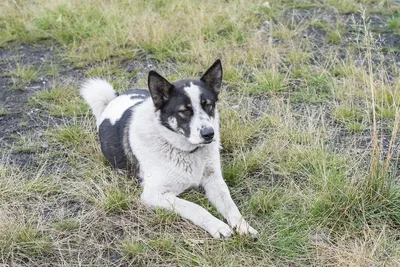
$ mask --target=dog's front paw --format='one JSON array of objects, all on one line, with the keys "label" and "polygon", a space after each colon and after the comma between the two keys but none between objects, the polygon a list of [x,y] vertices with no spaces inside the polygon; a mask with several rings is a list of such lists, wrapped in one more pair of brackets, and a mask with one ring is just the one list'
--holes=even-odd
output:
[{"label": "dog's front paw", "polygon": [[215,238],[226,238],[230,237],[233,233],[233,231],[231,227],[225,223],[217,219],[207,223],[205,229]]},{"label": "dog's front paw", "polygon": [[256,237],[258,236],[258,232],[253,228],[242,218],[241,218],[232,223],[232,228],[240,235],[250,235],[254,237]]}]

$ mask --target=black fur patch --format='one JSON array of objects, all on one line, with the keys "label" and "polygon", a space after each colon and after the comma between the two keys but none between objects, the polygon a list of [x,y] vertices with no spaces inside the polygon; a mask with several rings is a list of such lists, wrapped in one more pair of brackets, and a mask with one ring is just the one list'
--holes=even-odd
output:
[{"label": "black fur patch", "polygon": [[[99,136],[101,145],[101,149],[103,154],[111,165],[115,168],[128,170],[134,176],[138,177],[139,171],[139,165],[137,160],[130,148],[129,139],[129,129],[130,121],[133,115],[135,108],[143,102],[138,103],[133,105],[125,111],[120,119],[119,118],[113,126],[109,119],[105,119],[99,126]],[[150,96],[149,91],[142,89],[138,89],[136,90],[129,90],[122,93],[119,95],[132,95],[131,99],[139,99],[144,100]]]},{"label": "black fur patch", "polygon": [[130,120],[132,116],[133,112],[131,107],[124,112],[122,117],[113,125],[111,123],[109,119],[105,119],[99,126],[99,136],[101,145],[101,149],[103,154],[109,162],[114,168],[122,169],[126,169],[127,165],[127,160],[126,155],[123,144],[124,134],[124,128],[127,127]]},{"label": "black fur patch", "polygon": [[132,95],[131,98],[132,99],[143,99],[143,100],[149,97],[150,97],[150,92],[148,90],[144,89],[135,89],[131,90],[127,90],[120,94],[123,95]]},{"label": "black fur patch", "polygon": [[[176,132],[182,131],[184,136],[189,137],[190,135],[190,122],[192,118],[193,113],[183,114],[178,111],[182,106],[186,106],[191,105],[190,98],[186,94],[184,88],[190,87],[191,83],[199,87],[200,91],[200,101],[204,100],[204,103],[211,103],[213,107],[212,109],[208,111],[206,109],[207,114],[212,117],[214,116],[215,103],[218,99],[218,95],[210,88],[204,82],[197,80],[183,80],[172,83],[174,88],[169,96],[167,101],[160,107],[160,120],[161,124],[170,130]],[[177,129],[172,129],[168,120],[171,118],[175,118],[177,125]],[[188,110],[192,110],[189,107]]]},{"label": "black fur patch", "polygon": [[[179,110],[182,106],[186,106],[191,105],[190,98],[185,94],[184,88],[190,84],[188,83],[180,83],[183,81],[179,81],[173,84],[175,87],[168,99],[160,108],[160,123],[171,131],[178,132],[182,129],[184,136],[189,137],[190,135],[190,122],[193,114],[187,114],[185,115],[179,112]],[[177,125],[177,129],[172,129],[168,121],[171,118],[175,118]]]},{"label": "black fur patch", "polygon": [[[202,84],[200,85],[198,85],[200,89],[200,103],[202,107],[210,117],[214,117],[215,115],[215,106],[218,99],[218,95],[205,84],[203,82],[199,82]],[[207,104],[211,105],[211,108],[207,109]]]}]

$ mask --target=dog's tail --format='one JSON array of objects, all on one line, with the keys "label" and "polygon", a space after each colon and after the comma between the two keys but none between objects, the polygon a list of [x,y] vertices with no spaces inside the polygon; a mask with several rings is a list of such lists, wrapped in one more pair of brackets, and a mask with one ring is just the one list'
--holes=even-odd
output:
[{"label": "dog's tail", "polygon": [[116,92],[113,88],[111,84],[104,80],[100,79],[89,79],[83,83],[80,89],[80,93],[82,97],[83,97],[90,107],[93,113],[97,120],[98,120],[100,116],[108,104],[114,99],[118,96]]}]

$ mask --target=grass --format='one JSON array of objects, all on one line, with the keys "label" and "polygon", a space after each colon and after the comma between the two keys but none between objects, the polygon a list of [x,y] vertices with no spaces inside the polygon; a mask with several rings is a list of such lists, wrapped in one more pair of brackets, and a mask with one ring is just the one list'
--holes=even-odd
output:
[{"label": "grass", "polygon": [[29,65],[22,65],[18,63],[17,62],[16,68],[9,73],[11,77],[12,81],[13,84],[11,88],[14,90],[24,90],[29,84],[37,79],[38,79],[38,70],[36,70],[35,66]]},{"label": "grass", "polygon": [[10,115],[10,112],[5,108],[0,108],[0,116],[3,116]]},{"label": "grass", "polygon": [[76,115],[78,116],[86,114],[87,109],[83,102],[79,96],[77,88],[71,87],[58,87],[50,90],[39,91],[34,95],[30,98],[30,104],[39,108],[48,110],[50,115],[58,117]]},{"label": "grass", "polygon": [[[384,34],[398,36],[398,18],[393,1],[342,0],[338,1],[294,1],[273,0],[263,4],[257,1],[165,1],[73,1],[4,1],[0,3],[0,42],[4,75],[0,75],[0,89],[8,108],[0,108],[0,125],[13,134],[0,139],[0,262],[12,266],[112,266],[397,266],[400,261],[400,192],[398,176],[399,72],[394,60],[399,53],[384,42],[378,43],[365,18],[367,13],[385,16]],[[84,78],[101,76],[110,81],[119,92],[132,87],[146,87],[148,69],[155,69],[171,80],[198,76],[217,58],[221,58],[224,66],[224,84],[219,103],[221,131],[223,173],[235,202],[245,217],[260,234],[258,242],[238,235],[226,240],[212,240],[207,233],[175,214],[161,209],[153,211],[139,203],[140,187],[134,178],[116,173],[102,156],[93,118],[78,93],[78,85]],[[216,216],[221,216],[198,189],[182,193],[182,198],[199,204]],[[41,76],[46,78],[48,89],[31,89]],[[15,98],[28,99],[19,106],[10,105]],[[50,59],[38,63],[45,53]],[[30,50],[32,43],[40,46]]]},{"label": "grass", "polygon": [[396,17],[394,17],[388,20],[387,24],[387,28],[390,30],[394,31],[395,33],[399,35],[400,33],[400,29],[399,31],[400,25],[400,17],[398,16]]}]

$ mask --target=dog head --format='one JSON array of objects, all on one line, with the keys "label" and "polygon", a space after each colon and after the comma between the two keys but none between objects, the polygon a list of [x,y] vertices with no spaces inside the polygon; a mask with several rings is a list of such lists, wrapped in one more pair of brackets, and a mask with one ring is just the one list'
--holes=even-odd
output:
[{"label": "dog head", "polygon": [[216,104],[221,87],[222,79],[222,68],[221,61],[217,60],[205,73],[199,80],[182,80],[171,83],[154,71],[150,71],[148,79],[149,90],[154,104],[156,114],[162,126],[175,133],[186,138],[189,143],[193,145],[201,145],[208,144],[214,141],[215,131],[217,131],[215,122],[216,112]]}]

